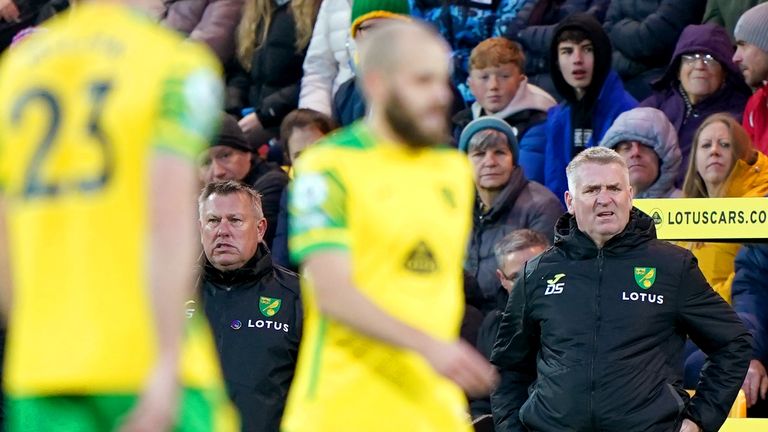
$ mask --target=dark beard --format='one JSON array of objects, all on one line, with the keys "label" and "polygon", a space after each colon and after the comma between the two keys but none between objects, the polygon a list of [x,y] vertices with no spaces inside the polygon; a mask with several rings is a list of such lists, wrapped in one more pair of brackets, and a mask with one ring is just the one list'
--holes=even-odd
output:
[{"label": "dark beard", "polygon": [[[384,110],[386,119],[395,134],[400,137],[407,146],[413,149],[427,148],[448,143],[448,134],[447,129],[438,133],[431,133],[423,131],[417,119],[403,103],[397,91],[393,91],[392,95],[385,105]],[[446,118],[448,117],[448,105],[441,107],[435,107],[443,112]]]}]

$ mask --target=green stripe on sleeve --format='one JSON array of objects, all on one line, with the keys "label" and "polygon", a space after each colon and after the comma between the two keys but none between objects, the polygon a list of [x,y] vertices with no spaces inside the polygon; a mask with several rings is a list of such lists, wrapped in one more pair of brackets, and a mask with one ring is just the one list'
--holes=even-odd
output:
[{"label": "green stripe on sleeve", "polygon": [[218,129],[221,115],[223,87],[222,81],[212,69],[199,65],[195,68],[191,69],[180,66],[180,70],[176,71],[163,82],[159,104],[159,114],[152,142],[153,146],[179,154],[193,160],[204,150]]},{"label": "green stripe on sleeve", "polygon": [[345,251],[349,251],[349,245],[345,243],[329,241],[324,242],[318,242],[310,244],[304,248],[295,250],[291,249],[290,252],[292,261],[298,263],[303,262],[305,258],[314,253],[322,251],[336,250]]},{"label": "green stripe on sleeve", "polygon": [[328,322],[326,317],[320,317],[318,332],[314,343],[312,361],[310,369],[309,383],[307,395],[308,398],[314,398],[316,394],[319,378],[319,372],[321,364],[322,355],[327,329]]}]

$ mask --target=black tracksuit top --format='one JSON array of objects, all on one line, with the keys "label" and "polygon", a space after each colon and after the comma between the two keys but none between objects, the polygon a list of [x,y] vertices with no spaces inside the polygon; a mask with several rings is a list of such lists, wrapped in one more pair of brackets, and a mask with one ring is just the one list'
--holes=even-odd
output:
[{"label": "black tracksuit top", "polygon": [[255,256],[243,267],[237,270],[221,272],[206,261],[202,274],[201,297],[206,315],[211,325],[228,393],[238,410],[244,432],[271,432],[278,431],[290,384],[293,378],[301,335],[302,313],[298,275],[288,270],[272,264],[271,256],[265,247],[260,246]]},{"label": "black tracksuit top", "polygon": [[[656,239],[654,222],[640,210],[633,209],[627,227],[599,249],[592,240],[578,229],[574,217],[566,213],[557,224],[555,245],[527,264],[524,277],[515,286],[506,307],[491,358],[501,372],[501,383],[492,396],[492,407],[497,432],[518,431],[676,431],[686,416],[708,431],[716,431],[724,421],[744,378],[752,354],[751,337],[729,305],[709,286],[690,251]],[[709,356],[709,367],[705,367],[696,396],[692,400],[682,388],[683,350],[687,335]]]}]

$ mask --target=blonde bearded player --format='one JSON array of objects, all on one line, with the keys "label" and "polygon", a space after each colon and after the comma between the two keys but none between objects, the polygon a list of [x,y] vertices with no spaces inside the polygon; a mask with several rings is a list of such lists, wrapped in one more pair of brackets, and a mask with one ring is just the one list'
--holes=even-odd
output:
[{"label": "blonde bearded player", "polygon": [[285,432],[324,431],[470,431],[463,389],[474,395],[488,392],[496,377],[493,368],[477,351],[457,339],[463,309],[462,264],[471,222],[471,208],[474,191],[468,160],[455,150],[437,146],[445,142],[449,103],[449,47],[435,33],[419,24],[393,22],[373,33],[360,47],[360,80],[371,112],[368,117],[307,150],[298,161],[290,202],[290,250],[294,260],[302,263],[307,282],[303,288],[306,316],[303,344],[282,427]]},{"label": "blonde bearded player", "polygon": [[206,323],[193,319],[184,327],[183,304],[195,282],[192,270],[197,252],[194,221],[196,184],[195,156],[206,146],[219,115],[221,88],[218,63],[209,52],[152,23],[140,13],[116,2],[82,3],[9,51],[0,65],[0,274],[5,310],[10,313],[4,384],[8,399],[7,426],[9,431],[163,431],[171,429],[185,431],[232,430],[232,411],[226,399]]}]

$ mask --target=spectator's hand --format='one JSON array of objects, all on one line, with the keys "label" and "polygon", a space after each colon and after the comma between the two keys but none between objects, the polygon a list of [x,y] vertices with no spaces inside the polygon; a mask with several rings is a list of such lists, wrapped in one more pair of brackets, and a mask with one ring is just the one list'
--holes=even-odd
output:
[{"label": "spectator's hand", "polygon": [[148,385],[132,410],[126,417],[119,429],[119,432],[163,432],[172,430],[174,425],[177,411],[177,404],[179,396],[179,384],[177,380],[177,369],[172,367],[158,367],[153,373]]},{"label": "spectator's hand", "polygon": [[253,130],[260,129],[262,126],[258,117],[255,113],[250,113],[240,119],[238,123],[242,131],[245,133],[249,132]]},{"label": "spectator's hand", "polygon": [[750,363],[746,377],[742,387],[746,395],[747,403],[748,407],[752,407],[758,400],[758,396],[763,399],[765,399],[768,392],[768,375],[765,368],[759,360],[753,359]]},{"label": "spectator's hand", "polygon": [[19,22],[20,11],[16,5],[12,0],[0,0],[0,16],[4,21],[9,22]]},{"label": "spectator's hand", "polygon": [[423,355],[438,373],[453,381],[458,385],[469,395],[473,397],[481,397],[489,394],[497,382],[498,378],[495,368],[477,351],[470,345],[463,341],[448,343],[436,340],[421,350]]},{"label": "spectator's hand", "polygon": [[695,423],[689,419],[684,419],[684,420],[681,427],[680,432],[702,432],[702,429]]}]

